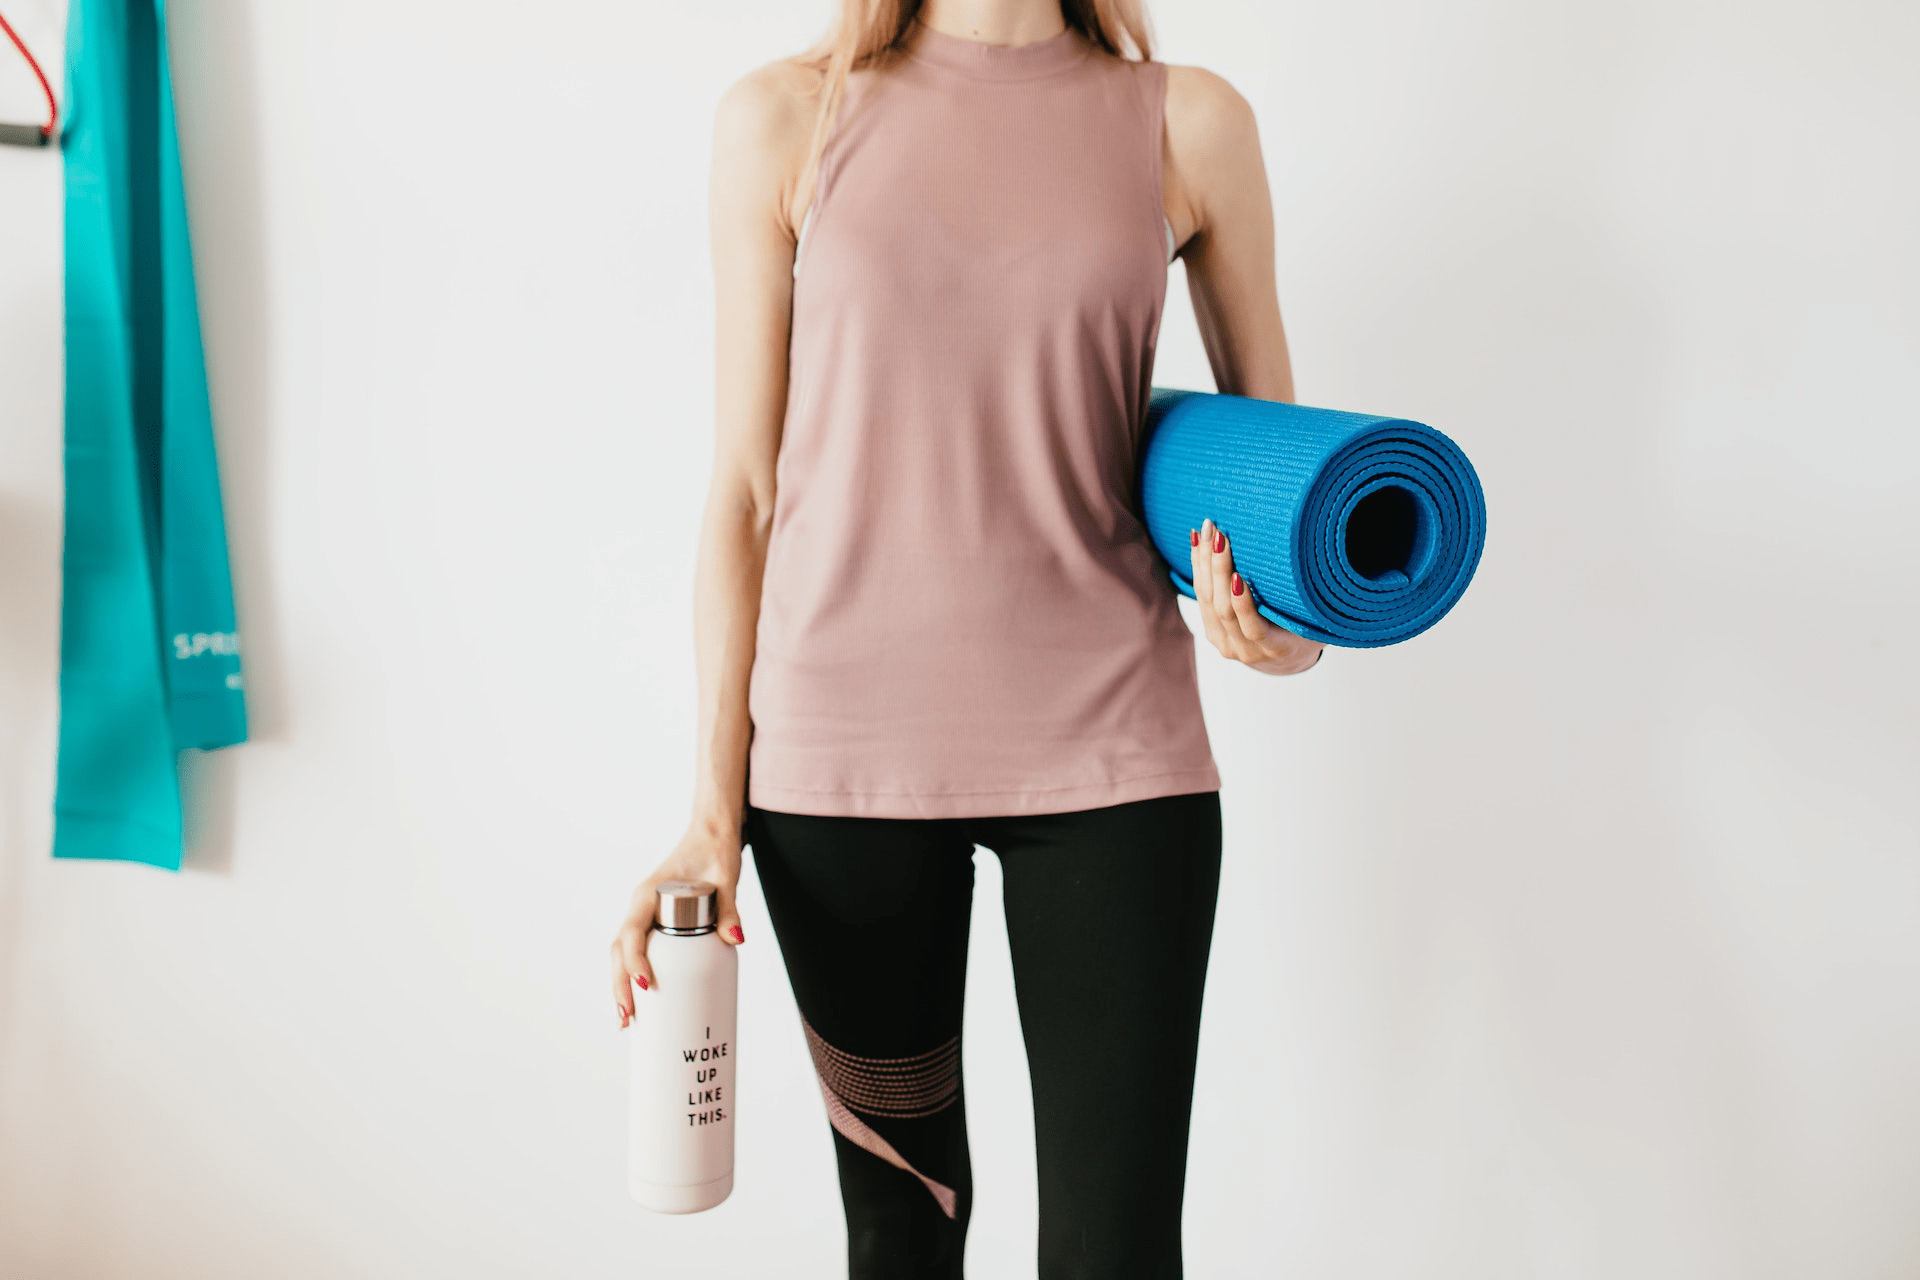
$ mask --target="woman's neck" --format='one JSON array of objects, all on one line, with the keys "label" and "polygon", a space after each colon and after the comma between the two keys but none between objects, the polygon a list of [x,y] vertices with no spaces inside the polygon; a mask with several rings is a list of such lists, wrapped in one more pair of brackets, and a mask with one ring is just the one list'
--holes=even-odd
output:
[{"label": "woman's neck", "polygon": [[918,21],[932,30],[948,35],[993,45],[1019,46],[1038,42],[1059,34],[1066,26],[1058,0],[925,0],[918,14]]}]

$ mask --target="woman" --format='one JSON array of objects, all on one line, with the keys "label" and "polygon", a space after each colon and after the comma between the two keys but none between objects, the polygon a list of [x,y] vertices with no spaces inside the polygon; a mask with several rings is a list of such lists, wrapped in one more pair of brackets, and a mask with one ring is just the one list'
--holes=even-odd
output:
[{"label": "woman", "polygon": [[[1220,863],[1218,784],[1197,697],[1192,640],[1134,506],[1133,483],[1170,255],[1182,256],[1217,385],[1227,393],[1289,401],[1292,379],[1274,284],[1271,208],[1254,122],[1246,103],[1217,76],[1153,62],[1139,0],[845,0],[835,34],[809,57],[762,67],[727,92],[717,113],[711,205],[718,320],[717,457],[697,554],[698,776],[693,823],[670,857],[639,887],[612,951],[614,990],[623,1026],[651,983],[646,948],[658,880],[689,877],[717,883],[722,936],[744,941],[734,899],[744,843],[750,845],[828,1103],[856,1276],[959,1276],[971,1189],[958,1057],[975,843],[1001,857],[1012,956],[1035,1100],[1042,1276],[1175,1276],[1194,1061]],[[1207,638],[1225,656],[1275,675],[1307,669],[1321,647],[1264,622],[1236,573],[1226,537],[1209,522],[1191,534],[1191,570]]]}]

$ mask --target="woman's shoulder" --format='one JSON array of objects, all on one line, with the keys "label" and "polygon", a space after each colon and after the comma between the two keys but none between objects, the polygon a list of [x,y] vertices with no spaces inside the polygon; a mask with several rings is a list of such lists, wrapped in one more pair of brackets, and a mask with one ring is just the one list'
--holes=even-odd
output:
[{"label": "woman's shoulder", "polygon": [[716,109],[716,127],[739,141],[759,142],[774,141],[810,132],[819,107],[824,74],[817,68],[798,56],[765,63],[736,80],[721,96]]},{"label": "woman's shoulder", "polygon": [[797,217],[796,197],[804,204],[803,175],[819,110],[825,77],[819,69],[799,57],[775,60],[754,69],[729,86],[716,105],[713,137],[717,167],[722,163],[752,189],[763,193],[774,192],[790,223]]},{"label": "woman's shoulder", "polygon": [[1204,189],[1260,167],[1261,149],[1252,105],[1223,77],[1199,67],[1168,65],[1165,108],[1165,145],[1177,171],[1203,195]]},{"label": "woman's shoulder", "polygon": [[1242,188],[1251,176],[1265,173],[1252,105],[1224,78],[1200,67],[1167,65],[1166,70],[1163,181],[1170,214],[1182,243],[1209,220],[1210,210]]},{"label": "woman's shoulder", "polygon": [[1175,131],[1176,121],[1190,132],[1220,133],[1253,123],[1252,105],[1226,79],[1205,68],[1164,63],[1166,76],[1166,111],[1170,135]]}]

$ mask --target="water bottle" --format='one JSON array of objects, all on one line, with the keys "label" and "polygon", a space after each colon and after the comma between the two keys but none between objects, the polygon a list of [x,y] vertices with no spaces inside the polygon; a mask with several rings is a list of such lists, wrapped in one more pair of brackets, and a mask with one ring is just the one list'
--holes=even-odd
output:
[{"label": "water bottle", "polygon": [[670,881],[658,885],[658,911],[647,951],[655,979],[652,990],[636,992],[635,1016],[629,1028],[629,1190],[636,1202],[658,1213],[692,1213],[714,1207],[726,1199],[733,1186],[738,955],[716,932],[717,891],[707,882]]}]

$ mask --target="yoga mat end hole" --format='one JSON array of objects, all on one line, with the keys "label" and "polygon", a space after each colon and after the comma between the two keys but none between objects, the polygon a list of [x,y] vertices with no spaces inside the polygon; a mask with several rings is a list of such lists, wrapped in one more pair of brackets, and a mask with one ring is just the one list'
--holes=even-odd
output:
[{"label": "yoga mat end hole", "polygon": [[1404,487],[1389,484],[1362,497],[1349,514],[1345,532],[1347,561],[1356,573],[1370,581],[1390,586],[1407,582],[1421,526],[1421,512],[1412,494]]}]

